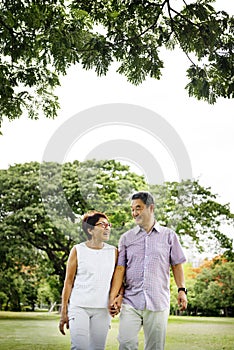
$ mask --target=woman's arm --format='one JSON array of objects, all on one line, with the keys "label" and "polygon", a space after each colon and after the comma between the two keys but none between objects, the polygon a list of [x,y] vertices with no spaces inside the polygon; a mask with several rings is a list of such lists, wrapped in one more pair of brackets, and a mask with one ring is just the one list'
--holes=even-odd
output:
[{"label": "woman's arm", "polygon": [[62,297],[61,316],[59,325],[59,329],[62,334],[65,335],[64,327],[65,323],[68,330],[69,326],[68,317],[67,313],[67,309],[69,300],[73,286],[74,281],[76,273],[78,261],[77,260],[77,256],[76,249],[77,248],[73,247],[70,253],[68,260],[66,269],[66,273],[63,290],[62,293]]},{"label": "woman's arm", "polygon": [[118,313],[122,303],[122,295],[124,290],[123,288],[123,284],[125,273],[125,267],[123,266],[116,266],[112,279],[110,292],[109,297],[109,310],[110,314],[114,317]]}]

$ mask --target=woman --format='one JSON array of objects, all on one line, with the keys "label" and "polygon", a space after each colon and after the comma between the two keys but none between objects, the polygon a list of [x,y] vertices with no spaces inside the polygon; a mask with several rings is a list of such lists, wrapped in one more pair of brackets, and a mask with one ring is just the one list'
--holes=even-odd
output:
[{"label": "woman", "polygon": [[[86,242],[81,243],[74,246],[71,251],[68,259],[66,273],[62,295],[61,319],[59,325],[60,332],[65,336],[64,325],[70,329],[71,343],[71,350],[91,350],[104,349],[105,345],[111,317],[108,311],[108,302],[110,285],[117,259],[117,248],[104,242],[109,240],[111,226],[106,215],[100,212],[92,212],[84,215],[82,223],[82,227],[88,238]],[[116,315],[119,311],[120,310],[116,310]]]}]

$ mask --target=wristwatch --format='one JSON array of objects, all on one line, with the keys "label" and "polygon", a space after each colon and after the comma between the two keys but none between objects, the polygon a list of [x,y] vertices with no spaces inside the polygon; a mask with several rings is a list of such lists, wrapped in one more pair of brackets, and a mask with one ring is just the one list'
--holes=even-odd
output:
[{"label": "wristwatch", "polygon": [[178,288],[178,294],[181,290],[182,291],[187,295],[187,289],[182,287]]}]

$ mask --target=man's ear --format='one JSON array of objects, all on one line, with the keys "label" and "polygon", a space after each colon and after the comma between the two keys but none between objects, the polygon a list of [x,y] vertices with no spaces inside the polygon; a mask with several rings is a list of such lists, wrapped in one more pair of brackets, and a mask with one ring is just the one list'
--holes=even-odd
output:
[{"label": "man's ear", "polygon": [[154,204],[150,204],[150,211],[153,212],[154,212]]}]

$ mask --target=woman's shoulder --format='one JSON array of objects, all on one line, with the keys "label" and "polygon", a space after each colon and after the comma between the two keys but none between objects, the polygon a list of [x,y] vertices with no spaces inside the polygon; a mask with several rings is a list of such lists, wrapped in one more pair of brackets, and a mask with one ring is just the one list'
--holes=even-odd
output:
[{"label": "woman's shoulder", "polygon": [[73,246],[74,249],[78,251],[79,250],[86,247],[85,242],[80,242],[82,243],[78,243]]},{"label": "woman's shoulder", "polygon": [[109,244],[105,242],[104,243],[104,249],[117,250],[117,248],[113,245]]}]

